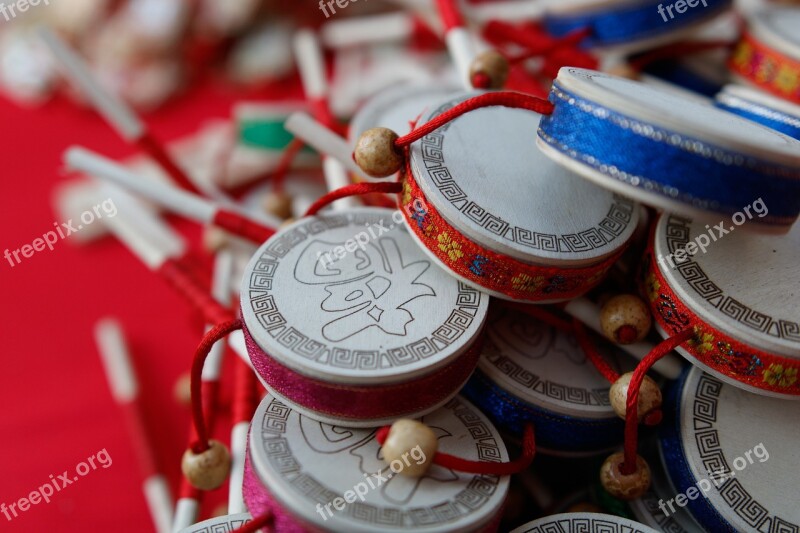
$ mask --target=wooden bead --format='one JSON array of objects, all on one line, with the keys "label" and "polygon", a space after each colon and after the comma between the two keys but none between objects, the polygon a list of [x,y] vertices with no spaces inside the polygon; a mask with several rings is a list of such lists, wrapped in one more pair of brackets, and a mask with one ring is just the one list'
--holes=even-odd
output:
[{"label": "wooden bead", "polygon": [[[653,379],[645,375],[639,391],[639,396],[637,404],[637,416],[639,423],[652,412],[661,408],[663,400],[661,390]],[[633,376],[633,372],[628,372],[619,377],[611,387],[609,391],[609,397],[611,405],[615,412],[620,418],[625,419],[627,404],[627,396],[630,382]]]},{"label": "wooden bead", "polygon": [[495,50],[487,50],[476,56],[470,67],[470,80],[474,80],[477,76],[482,75],[487,77],[489,81],[489,86],[484,88],[495,89],[502,89],[506,82],[509,74],[510,67],[508,60],[502,54]]},{"label": "wooden bead", "polygon": [[217,489],[224,483],[228,476],[231,468],[231,457],[229,452],[223,444],[215,440],[209,440],[210,448],[199,454],[194,452],[191,448],[186,450],[183,454],[181,468],[183,473],[192,486],[198,489],[207,491]]},{"label": "wooden bead", "polygon": [[601,467],[600,474],[601,483],[607,492],[616,498],[628,501],[636,499],[642,496],[649,488],[651,481],[651,473],[648,464],[641,456],[637,455],[636,460],[636,471],[628,475],[622,473],[621,468],[624,461],[624,455],[621,451],[608,457]]},{"label": "wooden bead", "polygon": [[370,176],[378,178],[391,176],[401,170],[404,162],[403,154],[397,148],[394,143],[398,139],[398,135],[390,129],[379,127],[366,130],[358,139],[354,152],[355,161],[364,172]]},{"label": "wooden bead", "polygon": [[289,217],[281,223],[280,228],[284,228],[292,224],[296,221],[293,217]]},{"label": "wooden bead", "polygon": [[264,198],[263,205],[266,212],[275,216],[281,219],[286,219],[292,216],[292,200],[290,196],[281,192],[269,192]]},{"label": "wooden bead", "polygon": [[425,474],[432,463],[433,458],[438,448],[438,440],[434,432],[426,425],[418,421],[407,419],[400,419],[393,424],[382,446],[383,458],[389,465],[393,472],[402,474],[411,477],[419,477]]},{"label": "wooden bead", "polygon": [[630,344],[641,341],[649,332],[652,322],[650,311],[645,303],[635,295],[623,294],[611,298],[601,307],[600,318],[602,330],[607,338],[619,344]]},{"label": "wooden bead", "polygon": [[174,387],[174,396],[176,401],[179,405],[186,406],[191,404],[191,378],[190,374],[186,373],[180,376],[176,381]]}]

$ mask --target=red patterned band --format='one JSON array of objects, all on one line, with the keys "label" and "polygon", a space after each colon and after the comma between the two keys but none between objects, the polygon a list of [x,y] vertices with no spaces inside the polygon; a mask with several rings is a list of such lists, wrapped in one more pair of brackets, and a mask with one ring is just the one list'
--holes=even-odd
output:
[{"label": "red patterned band", "polygon": [[733,52],[729,64],[731,70],[759,87],[784,99],[800,104],[800,61],[789,57],[773,49],[758,41],[751,35],[745,32]]},{"label": "red patterned band", "polygon": [[755,388],[787,395],[800,395],[800,383],[798,379],[799,361],[761,351],[734,339],[707,324],[695,314],[679,299],[659,270],[651,244],[646,253],[643,271],[644,275],[644,290],[656,321],[670,336],[690,327],[694,327],[695,337],[681,347],[693,357],[706,366],[732,379]]},{"label": "red patterned band", "polygon": [[577,268],[543,267],[528,264],[489,250],[467,238],[447,222],[428,202],[407,167],[403,177],[404,186],[399,205],[409,227],[432,253],[451,270],[463,278],[479,286],[507,296],[515,300],[534,302],[572,299],[586,293],[600,282],[625,249],[625,245],[614,255],[591,267]]},{"label": "red patterned band", "polygon": [[245,325],[243,329],[248,353],[255,369],[270,388],[288,400],[308,409],[331,417],[356,420],[381,419],[404,416],[412,416],[445,401],[457,393],[476,367],[483,345],[482,335],[464,353],[442,368],[421,377],[402,383],[382,385],[346,385],[334,384],[305,376],[283,365],[262,350],[252,337]]}]

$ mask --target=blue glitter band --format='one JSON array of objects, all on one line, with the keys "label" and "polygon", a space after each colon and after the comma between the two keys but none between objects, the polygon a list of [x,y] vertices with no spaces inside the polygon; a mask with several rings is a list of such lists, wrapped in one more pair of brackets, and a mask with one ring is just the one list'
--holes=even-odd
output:
[{"label": "blue glitter band", "polygon": [[583,41],[582,45],[589,47],[621,44],[660,36],[710,18],[731,6],[733,0],[706,0],[707,7],[698,5],[665,22],[663,16],[659,14],[658,7],[664,1],[633,2],[625,2],[620,6],[607,10],[597,10],[575,14],[548,14],[544,20],[545,29],[557,38],[572,31],[587,28],[591,28],[591,36]]},{"label": "blue glitter band", "polygon": [[[682,446],[680,422],[681,397],[691,366],[685,369],[683,375],[674,383],[670,386],[663,405],[664,409],[664,418],[661,424],[660,441],[665,467],[674,487],[681,493],[685,495],[689,488],[697,486],[698,480],[692,473]],[[732,526],[719,514],[705,497],[699,497],[693,500],[688,499],[687,508],[696,521],[708,531],[718,532],[736,532],[736,529]]]},{"label": "blue glitter band", "polygon": [[603,451],[621,444],[624,432],[624,422],[616,417],[605,419],[585,419],[561,415],[529,404],[514,396],[497,385],[478,369],[461,392],[494,421],[497,426],[515,435],[521,435],[525,424],[529,422],[534,425],[537,445],[549,450],[569,452],[592,452]]},{"label": "blue glitter band", "polygon": [[549,97],[555,107],[553,113],[542,117],[538,133],[540,138],[552,148],[608,177],[627,185],[702,209],[732,215],[760,197],[769,208],[769,214],[758,221],[765,224],[790,225],[800,213],[800,169],[791,168],[732,152],[702,141],[648,124],[605,108],[566,91],[556,81]]},{"label": "blue glitter band", "polygon": [[778,131],[796,139],[800,140],[800,118],[789,115],[768,107],[736,97],[726,97],[722,100],[716,101],[716,106],[719,108]]}]

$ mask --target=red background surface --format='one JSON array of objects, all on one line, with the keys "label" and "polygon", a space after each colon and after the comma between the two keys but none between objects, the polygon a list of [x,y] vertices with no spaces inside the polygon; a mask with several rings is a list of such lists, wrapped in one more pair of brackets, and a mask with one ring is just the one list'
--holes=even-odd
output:
[{"label": "red background surface", "polygon": [[[202,326],[183,301],[110,237],[82,248],[67,239],[12,268],[4,258],[0,264],[0,322],[2,329],[2,353],[0,360],[0,502],[11,504],[66,470],[74,473],[76,465],[105,448],[113,460],[111,467],[94,471],[53,496],[50,504],[40,503],[10,522],[0,513],[0,531],[153,531],[141,489],[141,477],[119,408],[112,400],[93,340],[93,325],[103,316],[117,317],[125,327],[145,402],[146,423],[154,438],[158,461],[176,494],[180,473],[180,458],[187,440],[189,410],[175,402],[172,389],[178,376],[187,371]],[[133,153],[95,113],[60,98],[42,108],[26,110],[0,98],[0,253],[32,242],[60,222],[52,207],[52,190],[65,176],[61,171],[61,154],[68,145],[81,144],[116,158]],[[173,139],[191,133],[205,118],[227,118],[237,96],[233,90],[217,82],[204,82],[147,119],[158,138]],[[194,224],[173,221],[174,226],[196,243],[200,233]],[[223,488],[205,508],[206,514],[227,495]],[[227,434],[230,426],[224,419],[219,432]]]}]

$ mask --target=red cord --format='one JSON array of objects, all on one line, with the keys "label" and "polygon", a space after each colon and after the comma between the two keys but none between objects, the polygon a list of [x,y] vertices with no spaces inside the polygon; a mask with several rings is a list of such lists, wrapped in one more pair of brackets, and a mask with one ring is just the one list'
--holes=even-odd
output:
[{"label": "red cord", "polygon": [[197,440],[190,446],[194,453],[199,454],[204,452],[210,448],[209,441],[209,434],[204,415],[202,393],[201,387],[203,366],[214,344],[231,333],[242,328],[242,322],[238,319],[233,319],[219,324],[207,332],[203,337],[194,355],[191,371],[191,391],[192,413]]},{"label": "red cord", "polygon": [[[438,452],[433,456],[432,463],[447,468],[461,472],[468,473],[503,476],[516,474],[525,470],[529,467],[535,456],[536,447],[533,426],[529,423],[524,427],[522,455],[513,461],[504,463],[484,461],[473,461]],[[376,433],[376,439],[382,446],[388,436],[391,426],[386,426],[379,429]]]},{"label": "red cord", "polygon": [[272,183],[274,191],[280,193],[284,192],[284,186],[286,177],[291,166],[299,152],[304,148],[305,144],[302,139],[295,138],[285,147],[277,166],[272,174]]},{"label": "red cord", "polygon": [[624,452],[624,461],[619,470],[625,475],[633,474],[636,470],[636,464],[638,441],[638,401],[641,384],[647,372],[655,363],[677,347],[691,339],[694,334],[692,328],[689,328],[663,341],[653,348],[641,361],[636,368],[630,382],[627,395],[625,429]]},{"label": "red cord", "polygon": [[396,139],[395,144],[396,148],[403,148],[420,139],[439,128],[461,116],[471,111],[486,107],[497,106],[528,110],[542,114],[551,114],[554,108],[553,104],[544,99],[520,93],[505,91],[499,91],[479,95],[468,99],[405,135]]},{"label": "red cord", "polygon": [[232,319],[232,315],[225,307],[220,304],[189,275],[181,268],[175,260],[170,259],[164,262],[156,271],[167,283],[187,300],[194,308],[200,312],[207,323],[218,323]]},{"label": "red cord", "polygon": [[263,243],[275,234],[275,230],[245,217],[238,213],[224,209],[219,209],[214,215],[212,222],[215,225],[229,232],[249,240],[259,245]]},{"label": "red cord", "polygon": [[584,325],[578,319],[573,319],[572,325],[579,344],[587,357],[601,374],[612,384],[618,380],[620,376],[597,351],[590,340]]},{"label": "red cord", "polygon": [[558,39],[546,38],[537,43],[537,47],[531,47],[523,53],[508,58],[509,63],[513,65],[522,61],[533,58],[542,56],[546,56],[558,49],[564,49],[575,48],[580,42],[591,34],[591,28],[584,28],[571,31],[563,37]]},{"label": "red cord", "polygon": [[153,137],[149,131],[145,131],[141,137],[136,140],[136,144],[153,158],[180,188],[192,193],[203,196],[203,194],[194,184],[169,154],[162,144]]},{"label": "red cord", "polygon": [[268,513],[254,518],[249,522],[243,526],[232,531],[231,533],[254,533],[263,528],[272,524],[274,517],[272,514]]},{"label": "red cord", "polygon": [[395,182],[376,183],[368,182],[363,182],[345,186],[330,192],[326,194],[314,202],[308,209],[305,216],[313,216],[324,207],[337,200],[348,197],[373,193],[383,193],[396,194],[402,192],[402,184]]},{"label": "red cord", "polygon": [[460,28],[464,26],[464,22],[455,0],[437,0],[437,7],[446,35],[451,29]]}]

